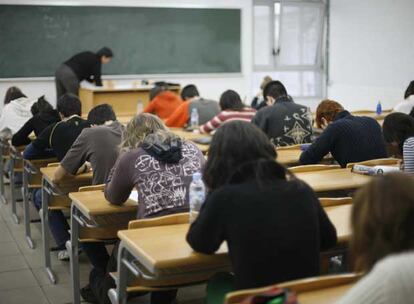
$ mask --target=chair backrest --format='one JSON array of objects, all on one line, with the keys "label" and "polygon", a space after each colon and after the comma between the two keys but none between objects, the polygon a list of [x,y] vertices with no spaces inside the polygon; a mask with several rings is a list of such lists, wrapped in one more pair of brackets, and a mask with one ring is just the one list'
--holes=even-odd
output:
[{"label": "chair backrest", "polygon": [[288,282],[262,288],[242,290],[234,292],[229,293],[226,295],[225,304],[237,304],[242,302],[246,298],[253,295],[260,294],[269,290],[276,287],[283,288],[287,288],[292,291],[298,294],[305,292],[315,291],[349,284],[356,282],[361,276],[361,274],[352,273],[350,274],[333,275],[327,276],[322,276],[304,279],[296,280]]},{"label": "chair backrest", "polygon": [[338,206],[341,205],[352,204],[352,197],[341,197],[339,198],[319,198],[320,203],[323,208],[328,207]]},{"label": "chair backrest", "polygon": [[400,160],[402,159],[394,158],[383,158],[379,159],[375,159],[359,162],[353,163],[349,163],[347,164],[347,168],[353,168],[354,164],[369,166],[385,165],[390,166],[400,166],[402,161]]},{"label": "chair backrest", "polygon": [[101,184],[97,185],[85,186],[79,188],[78,192],[94,191],[97,190],[104,190],[105,184]]},{"label": "chair backrest", "polygon": [[58,167],[60,163],[58,162],[54,162],[56,163],[50,163],[46,166],[49,167]]},{"label": "chair backrest", "polygon": [[159,217],[146,219],[142,219],[131,221],[129,223],[128,229],[146,228],[149,227],[162,226],[171,225],[184,224],[189,223],[189,213],[176,213],[178,214],[173,214]]},{"label": "chair backrest", "polygon": [[320,164],[316,164],[314,165],[303,165],[299,166],[291,167],[289,169],[292,173],[307,172],[317,171],[328,170],[337,169],[341,167],[338,165],[328,165]]}]

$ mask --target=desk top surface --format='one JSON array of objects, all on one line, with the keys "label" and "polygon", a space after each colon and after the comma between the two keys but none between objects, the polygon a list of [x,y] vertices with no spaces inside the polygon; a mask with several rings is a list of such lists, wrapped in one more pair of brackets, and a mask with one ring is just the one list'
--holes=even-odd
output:
[{"label": "desk top surface", "polygon": [[355,189],[360,187],[367,183],[373,177],[369,176],[355,173],[351,173],[351,169],[343,168],[338,169],[326,170],[319,171],[307,172],[295,173],[296,177],[306,182],[316,192],[329,191],[342,190]]},{"label": "desk top surface", "polygon": [[[184,129],[180,128],[170,128],[171,131],[178,136],[191,141],[195,139],[206,137],[211,137],[211,135],[207,134],[203,134],[186,131]],[[209,145],[206,145],[195,143],[200,150],[204,153],[208,151],[209,147]]]},{"label": "desk top surface", "polygon": [[110,204],[105,198],[103,191],[99,190],[93,190],[95,191],[74,192],[69,194],[69,197],[76,206],[83,214],[89,218],[96,216],[109,214],[122,213],[129,212],[137,210],[138,202],[128,199],[123,205],[119,206]]},{"label": "desk top surface", "polygon": [[328,304],[335,303],[343,297],[346,293],[348,291],[354,286],[354,282],[350,284],[346,284],[329,288],[326,288],[314,291],[304,292],[298,294],[298,301],[302,304]]},{"label": "desk top surface", "polygon": [[[63,186],[80,184],[82,185],[89,182],[90,183],[92,182],[92,178],[93,176],[92,171],[85,173],[74,176],[67,176],[56,186]],[[52,185],[55,185],[52,181],[54,176],[54,174],[57,169],[57,167],[42,167],[44,168],[40,168],[40,172],[42,173],[44,178]]]},{"label": "desk top surface", "polygon": [[[194,252],[186,241],[186,235],[189,228],[189,224],[180,224],[176,225],[162,226],[138,229],[118,231],[118,235],[128,249],[149,271],[153,273],[157,270],[177,267],[198,268],[220,266],[224,265],[228,263],[227,246],[224,242],[217,253],[213,255],[207,255]],[[349,220],[351,205],[343,205],[341,206],[331,207],[327,208],[327,213],[337,230],[339,241],[345,241],[350,237]]]}]

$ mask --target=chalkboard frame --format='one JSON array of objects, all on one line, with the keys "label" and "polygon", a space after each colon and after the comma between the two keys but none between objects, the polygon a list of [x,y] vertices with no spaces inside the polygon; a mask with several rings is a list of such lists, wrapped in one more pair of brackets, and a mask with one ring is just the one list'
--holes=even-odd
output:
[{"label": "chalkboard frame", "polygon": [[[195,78],[212,77],[228,78],[239,77],[243,75],[244,66],[243,61],[243,30],[243,14],[244,8],[240,6],[230,5],[206,5],[208,4],[197,5],[194,7],[187,4],[182,5],[178,4],[171,6],[160,5],[155,3],[150,6],[144,5],[135,5],[126,1],[121,1],[115,5],[114,4],[98,3],[84,3],[73,0],[74,6],[67,2],[65,3],[59,3],[55,1],[40,0],[34,3],[22,0],[18,3],[7,1],[2,1],[0,4],[0,9],[2,5],[15,6],[33,6],[37,7],[41,6],[54,7],[94,7],[99,8],[103,7],[128,8],[132,8],[136,9],[143,8],[180,9],[195,9],[199,10],[203,9],[220,10],[237,10],[239,15],[238,56],[238,71],[224,72],[184,72],[162,73],[119,73],[115,74],[109,73],[103,75],[103,79],[120,79],[143,78],[161,78],[165,77],[178,78],[185,78],[190,76]],[[0,82],[14,80],[16,79],[20,81],[39,81],[50,80],[54,78],[51,74],[50,76],[23,76],[1,77]]]}]

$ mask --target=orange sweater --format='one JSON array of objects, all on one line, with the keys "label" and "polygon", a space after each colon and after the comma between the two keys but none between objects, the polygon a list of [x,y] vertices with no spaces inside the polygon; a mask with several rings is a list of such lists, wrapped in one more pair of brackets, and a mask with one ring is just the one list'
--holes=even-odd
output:
[{"label": "orange sweater", "polygon": [[169,117],[165,122],[168,127],[172,127],[181,128],[185,126],[189,119],[189,109],[190,101],[185,101],[181,103],[181,104]]},{"label": "orange sweater", "polygon": [[168,118],[182,103],[181,98],[176,94],[170,91],[164,91],[156,96],[146,107],[144,110],[144,113],[150,113],[155,114],[159,117],[164,120]]}]

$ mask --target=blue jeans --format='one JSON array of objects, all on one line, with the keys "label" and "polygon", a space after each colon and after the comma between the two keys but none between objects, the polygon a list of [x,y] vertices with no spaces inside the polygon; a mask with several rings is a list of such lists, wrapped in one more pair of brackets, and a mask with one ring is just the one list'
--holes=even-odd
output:
[{"label": "blue jeans", "polygon": [[[49,212],[49,227],[55,240],[57,247],[62,250],[65,249],[66,241],[70,240],[70,235],[68,232],[69,226],[65,217],[62,211],[54,210]],[[81,247],[86,254],[90,260],[92,265],[98,269],[105,270],[109,260],[109,256],[105,247],[104,243],[100,242],[95,242],[91,243],[85,243],[81,244]],[[33,195],[34,199],[34,204],[37,210],[42,209],[42,193],[40,189],[34,191]]]},{"label": "blue jeans", "polygon": [[52,149],[40,150],[35,147],[31,142],[29,145],[27,145],[23,153],[23,158],[26,159],[41,159],[46,158],[55,157],[55,155]]}]

